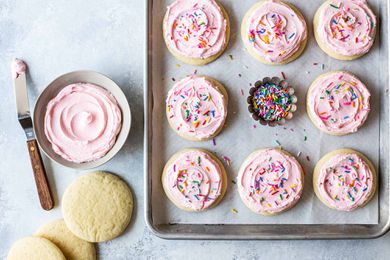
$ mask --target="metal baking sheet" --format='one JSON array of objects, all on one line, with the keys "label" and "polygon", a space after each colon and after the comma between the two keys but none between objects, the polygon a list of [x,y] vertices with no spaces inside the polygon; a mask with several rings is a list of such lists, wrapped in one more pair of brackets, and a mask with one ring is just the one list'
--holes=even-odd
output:
[{"label": "metal baking sheet", "polygon": [[[239,25],[245,13],[255,1],[243,1],[225,0],[221,2],[229,13],[231,24],[231,39],[227,50],[217,61],[202,67],[194,67],[175,60],[165,47],[162,35],[161,26],[166,7],[171,1],[148,0],[146,5],[147,19],[146,25],[145,100],[145,214],[147,225],[158,236],[169,239],[311,239],[372,238],[384,234],[389,228],[389,176],[388,172],[389,154],[389,118],[388,107],[389,65],[387,28],[388,4],[387,0],[370,0],[369,4],[377,15],[380,24],[375,46],[369,54],[358,60],[346,62],[336,61],[321,51],[314,39],[311,26],[313,17],[322,0],[311,1],[310,6],[300,1],[289,1],[298,7],[304,15],[309,29],[309,40],[305,51],[299,59],[287,65],[281,66],[267,66],[259,63],[246,53],[240,38]],[[286,150],[296,154],[301,153],[298,158],[305,170],[305,189],[300,202],[292,209],[278,216],[270,217],[259,216],[249,211],[240,200],[235,185],[229,182],[227,193],[221,204],[211,210],[201,213],[187,213],[176,209],[166,197],[162,189],[160,179],[164,164],[172,154],[181,149],[189,147],[201,147],[216,153],[220,158],[224,155],[232,158],[232,166],[225,165],[229,179],[235,179],[239,167],[245,157],[255,149],[275,146],[279,142]],[[169,127],[165,117],[165,96],[176,80],[193,73],[197,73],[214,77],[225,85],[229,93],[229,113],[226,127],[216,139],[216,146],[211,142],[192,142],[181,139]],[[372,111],[366,124],[358,133],[344,137],[333,137],[322,134],[312,125],[306,115],[304,98],[308,87],[317,76],[328,71],[341,69],[348,70],[354,73],[366,83],[371,92]],[[364,208],[351,213],[338,212],[327,208],[315,197],[312,187],[312,172],[315,164],[321,156],[330,151],[342,147],[354,148],[366,154],[377,167],[379,174],[379,188],[376,197]],[[282,70],[296,90],[299,99],[298,108],[294,118],[283,127],[267,128],[259,126],[253,128],[254,123],[246,110],[246,96],[241,96],[241,89],[247,94],[249,84],[265,76],[281,76]],[[232,209],[238,210],[236,214],[231,212]]]}]

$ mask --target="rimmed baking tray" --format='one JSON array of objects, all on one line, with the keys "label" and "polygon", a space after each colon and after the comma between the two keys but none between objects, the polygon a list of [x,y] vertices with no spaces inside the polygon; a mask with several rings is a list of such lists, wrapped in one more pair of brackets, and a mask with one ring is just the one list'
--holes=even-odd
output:
[{"label": "rimmed baking tray", "polygon": [[[347,62],[340,62],[326,56],[319,48],[315,42],[311,27],[313,16],[323,0],[312,0],[309,6],[301,1],[290,1],[302,10],[309,28],[309,42],[304,54],[296,61],[288,65],[275,67],[259,64],[244,51],[239,34],[239,25],[244,13],[255,1],[221,0],[230,15],[232,37],[226,53],[212,64],[202,67],[189,66],[175,60],[165,48],[162,35],[162,21],[166,6],[172,1],[146,0],[146,34],[144,88],[145,119],[144,160],[145,194],[145,219],[148,226],[156,236],[167,239],[343,239],[374,238],[384,234],[390,229],[389,195],[389,109],[388,94],[389,80],[388,25],[389,3],[385,0],[368,1],[378,17],[378,33],[373,50],[366,56],[358,60]],[[240,206],[234,184],[229,184],[228,190],[223,202],[209,213],[183,214],[172,206],[163,193],[160,181],[162,169],[165,162],[173,152],[186,147],[199,147],[208,149],[220,155],[228,153],[233,160],[233,167],[226,165],[230,179],[235,179],[237,169],[244,158],[255,148],[271,146],[274,141],[282,144],[286,150],[303,154],[298,158],[305,168],[305,189],[302,200],[293,210],[284,213],[286,218],[260,217],[241,207],[236,215],[228,210]],[[223,82],[229,91],[230,109],[226,128],[216,140],[216,146],[210,142],[196,143],[182,140],[171,131],[165,118],[165,95],[176,79],[195,72],[212,76]],[[373,107],[368,122],[358,133],[339,139],[322,135],[312,126],[308,125],[304,102],[305,92],[314,78],[327,71],[345,69],[357,74],[371,89],[372,95],[371,103]],[[311,187],[311,173],[317,159],[328,151],[347,146],[362,151],[372,159],[378,170],[379,178],[378,196],[365,208],[368,218],[360,221],[362,211],[348,215],[341,215],[337,212],[327,209],[317,201]],[[296,89],[301,103],[296,117],[284,127],[268,129],[258,127],[251,130],[266,136],[267,140],[259,141],[245,138],[254,134],[249,129],[252,124],[245,109],[245,96],[240,97],[241,88],[246,93],[249,88],[248,83],[265,76],[279,76],[283,70],[291,84],[300,85]],[[304,143],[300,140],[303,135],[310,139]],[[230,148],[230,141],[234,147]],[[240,150],[239,154],[233,150]],[[289,221],[283,222],[288,217]]]}]

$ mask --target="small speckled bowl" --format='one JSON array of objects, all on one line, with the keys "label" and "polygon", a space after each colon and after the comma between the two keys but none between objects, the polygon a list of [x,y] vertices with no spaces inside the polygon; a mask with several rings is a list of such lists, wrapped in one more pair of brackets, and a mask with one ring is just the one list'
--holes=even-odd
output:
[{"label": "small speckled bowl", "polygon": [[[107,77],[99,73],[91,71],[74,71],[60,76],[48,85],[37,99],[35,106],[33,120],[34,118],[34,129],[37,140],[41,148],[47,156],[56,162],[64,166],[76,169],[89,169],[97,167],[105,163],[114,157],[124,144],[128,136],[131,125],[131,111],[126,97],[118,85],[113,81]],[[117,101],[122,113],[122,121],[121,130],[117,136],[116,141],[114,145],[107,154],[97,160],[81,163],[77,163],[66,160],[56,153],[54,151],[51,144],[45,135],[44,126],[44,120],[48,103],[65,87],[71,84],[80,82],[85,83],[91,83],[102,87],[111,93]]]},{"label": "small speckled bowl", "polygon": [[[248,107],[248,111],[251,113],[252,117],[255,121],[259,121],[261,125],[268,125],[272,127],[279,125],[284,125],[286,121],[292,118],[294,113],[297,109],[296,103],[298,98],[294,95],[295,91],[294,88],[290,87],[287,81],[281,79],[277,77],[270,78],[266,77],[261,81],[257,81],[254,86],[249,91],[250,97],[249,95],[247,99]],[[270,107],[267,107],[267,113],[260,113],[257,104],[254,100],[256,99],[255,95],[260,90],[269,90],[264,87],[267,85],[274,85],[279,92],[275,94],[280,95],[277,101],[281,100],[286,101],[283,106],[286,110],[286,111],[275,113],[275,110]],[[275,99],[268,99],[272,97],[263,91],[262,94],[267,94],[262,96],[261,95],[262,101],[266,100],[268,105],[281,106],[281,104],[277,104]],[[276,93],[274,91],[272,94]]]}]

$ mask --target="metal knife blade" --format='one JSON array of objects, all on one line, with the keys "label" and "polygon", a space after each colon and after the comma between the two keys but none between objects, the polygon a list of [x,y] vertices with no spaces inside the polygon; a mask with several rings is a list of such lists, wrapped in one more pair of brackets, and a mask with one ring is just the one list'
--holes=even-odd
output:
[{"label": "metal knife blade", "polygon": [[19,122],[24,130],[27,138],[27,140],[31,140],[35,138],[35,135],[33,129],[32,120],[30,114],[29,104],[27,90],[26,80],[26,76],[24,72],[20,74],[19,74],[14,78],[13,82],[16,101],[16,108]]}]

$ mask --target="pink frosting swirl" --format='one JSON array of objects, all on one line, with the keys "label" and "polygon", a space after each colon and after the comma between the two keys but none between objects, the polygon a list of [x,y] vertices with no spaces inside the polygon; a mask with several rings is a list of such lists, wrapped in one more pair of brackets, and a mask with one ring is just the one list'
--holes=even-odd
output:
[{"label": "pink frosting swirl", "polygon": [[169,6],[164,21],[164,34],[168,47],[186,57],[195,58],[207,58],[216,55],[225,47],[226,39],[227,22],[219,5],[213,0],[177,0]]},{"label": "pink frosting swirl", "polygon": [[213,136],[224,124],[227,114],[227,100],[214,84],[213,82],[203,77],[192,75],[177,82],[169,92],[166,102],[166,106],[167,116],[170,123],[178,132],[195,138],[200,140]]},{"label": "pink frosting swirl", "polygon": [[318,190],[322,198],[333,208],[343,211],[351,211],[364,204],[370,197],[373,186],[373,173],[365,161],[358,154],[337,154],[329,160],[321,167],[317,184]]},{"label": "pink frosting swirl", "polygon": [[174,200],[179,206],[196,211],[201,211],[211,207],[221,194],[222,190],[222,172],[219,165],[210,155],[203,151],[199,150],[188,150],[182,153],[167,165],[165,169],[165,179],[163,179],[164,189],[170,199]]},{"label": "pink frosting swirl", "polygon": [[308,95],[308,107],[311,117],[318,127],[326,132],[338,134],[346,134],[356,132],[360,126],[364,123],[368,116],[370,109],[370,94],[365,85],[358,79],[354,76],[346,72],[340,71],[326,74],[317,79],[310,89]]},{"label": "pink frosting swirl", "polygon": [[114,97],[107,91],[101,87],[93,84],[85,83],[76,83],[65,87],[48,103],[45,118],[45,133],[47,138],[52,145],[54,151],[66,160],[78,163],[92,161],[103,157],[112,147],[121,128],[121,111]]},{"label": "pink frosting swirl", "polygon": [[247,36],[244,43],[251,48],[255,53],[269,62],[276,63],[282,62],[290,57],[299,50],[299,49],[307,37],[306,21],[292,9],[289,5],[278,0],[270,0],[260,3],[258,7],[251,11],[250,15],[246,19],[246,25],[244,29]]},{"label": "pink frosting swirl", "polygon": [[237,181],[239,193],[244,203],[253,211],[257,213],[274,214],[285,210],[295,205],[300,198],[303,189],[302,168],[296,159],[277,149],[266,149],[257,151],[251,154],[245,161],[241,167],[238,174]]},{"label": "pink frosting swirl", "polygon": [[330,49],[338,54],[348,56],[359,55],[367,53],[373,44],[376,31],[376,17],[367,4],[365,0],[333,0],[331,1],[327,1],[320,9],[318,20],[317,34],[320,38]]}]

